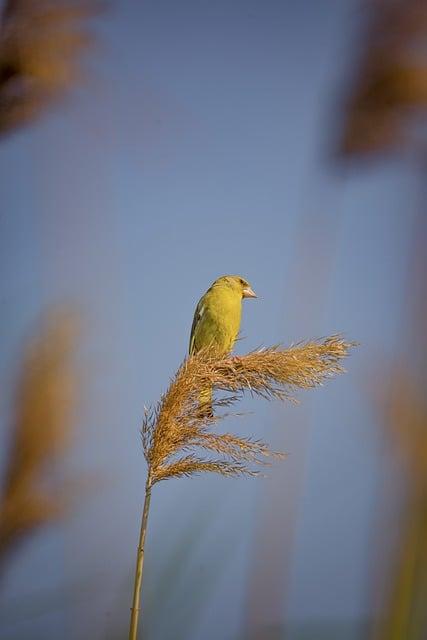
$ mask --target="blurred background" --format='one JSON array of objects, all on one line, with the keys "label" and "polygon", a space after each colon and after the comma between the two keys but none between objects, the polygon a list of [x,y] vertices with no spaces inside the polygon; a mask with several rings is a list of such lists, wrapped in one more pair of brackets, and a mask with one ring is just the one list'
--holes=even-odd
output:
[{"label": "blurred background", "polygon": [[139,434],[144,405],[156,402],[186,353],[195,304],[216,276],[236,272],[248,279],[260,298],[245,303],[239,352],[280,342],[286,344],[339,332],[360,343],[346,363],[348,374],[299,396],[299,406],[244,401],[247,417],[230,419],[227,429],[261,438],[290,456],[268,470],[268,478],[232,480],[213,476],[168,481],[154,487],[147,542],[143,597],[143,640],[335,640],[420,640],[427,637],[427,571],[426,254],[426,202],[427,11],[420,0],[183,1],[55,2],[48,0],[0,1],[0,237],[2,330],[1,334],[0,531],[0,637],[4,640],[65,638],[111,640],[126,638],[146,469]]}]

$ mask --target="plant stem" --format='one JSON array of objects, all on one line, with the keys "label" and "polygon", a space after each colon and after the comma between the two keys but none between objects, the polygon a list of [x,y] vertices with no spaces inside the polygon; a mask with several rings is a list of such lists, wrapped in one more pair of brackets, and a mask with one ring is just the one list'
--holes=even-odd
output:
[{"label": "plant stem", "polygon": [[150,470],[149,470],[146,484],[144,505],[143,509],[140,532],[136,563],[134,586],[129,635],[129,640],[137,640],[137,632],[139,619],[140,607],[141,590],[143,574],[144,549],[147,525],[150,504],[151,494],[151,483]]}]

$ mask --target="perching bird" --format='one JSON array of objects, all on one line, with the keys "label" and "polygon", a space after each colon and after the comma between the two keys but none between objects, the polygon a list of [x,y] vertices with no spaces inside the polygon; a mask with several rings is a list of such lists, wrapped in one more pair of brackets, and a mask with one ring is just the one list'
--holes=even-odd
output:
[{"label": "perching bird", "polygon": [[[216,280],[198,302],[195,312],[190,337],[189,354],[193,355],[202,349],[211,347],[220,355],[225,355],[232,350],[240,329],[242,299],[257,297],[250,285],[244,278],[236,275],[225,275]],[[208,389],[200,395],[200,403],[204,413],[212,416],[212,389]]]}]

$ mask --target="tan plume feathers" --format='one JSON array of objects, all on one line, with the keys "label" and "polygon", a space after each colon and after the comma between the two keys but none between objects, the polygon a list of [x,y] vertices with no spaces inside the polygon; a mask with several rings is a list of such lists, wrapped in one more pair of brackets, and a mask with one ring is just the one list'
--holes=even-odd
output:
[{"label": "tan plume feathers", "polygon": [[48,481],[48,474],[62,458],[69,446],[73,430],[73,412],[75,404],[76,388],[72,361],[76,344],[76,319],[65,312],[51,315],[38,337],[33,340],[26,351],[17,388],[15,417],[10,433],[11,439],[5,474],[0,495],[0,562],[4,561],[9,552],[20,542],[41,526],[59,518],[63,515],[68,492],[65,484],[56,478],[54,483]]},{"label": "tan plume feathers", "polygon": [[[285,349],[278,346],[255,350],[243,356],[221,358],[205,350],[185,360],[177,372],[168,389],[154,409],[147,409],[142,425],[142,437],[145,456],[150,468],[150,484],[167,478],[188,475],[205,471],[217,472],[223,475],[256,474],[250,463],[265,463],[267,457],[284,457],[281,453],[273,452],[266,443],[229,434],[214,434],[211,429],[223,416],[217,414],[208,417],[200,411],[199,400],[200,392],[208,386],[229,393],[225,397],[214,399],[213,406],[216,410],[233,406],[247,392],[268,399],[294,399],[293,392],[298,388],[310,388],[320,384],[326,379],[343,371],[341,362],[353,345],[338,336],[333,336],[321,341],[311,341]],[[198,447],[223,456],[224,460],[212,460],[201,458],[193,452]],[[185,454],[180,460],[175,457],[180,454]]]}]

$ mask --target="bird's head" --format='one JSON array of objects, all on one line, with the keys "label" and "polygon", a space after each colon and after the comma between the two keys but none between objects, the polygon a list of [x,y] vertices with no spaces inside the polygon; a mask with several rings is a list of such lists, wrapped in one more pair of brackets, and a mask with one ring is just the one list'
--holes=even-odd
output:
[{"label": "bird's head", "polygon": [[236,275],[228,275],[218,278],[213,284],[213,286],[224,286],[229,287],[243,298],[256,298],[257,296],[253,290],[251,286],[243,277]]}]

